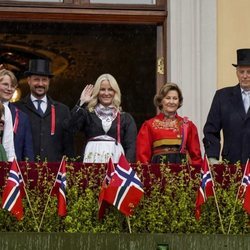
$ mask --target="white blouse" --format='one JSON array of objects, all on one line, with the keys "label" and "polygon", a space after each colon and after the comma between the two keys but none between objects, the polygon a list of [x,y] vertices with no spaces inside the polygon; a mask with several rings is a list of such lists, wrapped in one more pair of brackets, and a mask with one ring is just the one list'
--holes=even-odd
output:
[{"label": "white blouse", "polygon": [[6,152],[6,153],[8,160],[9,161],[13,161],[13,160],[15,157],[14,140],[13,129],[13,125],[11,112],[7,104],[8,103],[3,103],[4,105],[4,130],[2,144]]}]

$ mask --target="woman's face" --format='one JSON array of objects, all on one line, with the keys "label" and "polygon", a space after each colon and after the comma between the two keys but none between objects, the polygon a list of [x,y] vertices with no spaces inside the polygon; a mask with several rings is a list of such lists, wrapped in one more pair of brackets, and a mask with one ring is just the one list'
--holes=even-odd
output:
[{"label": "woman's face", "polygon": [[98,97],[99,103],[103,105],[103,106],[107,106],[111,105],[115,94],[115,92],[112,88],[109,82],[110,81],[104,80],[101,83],[99,92]]},{"label": "woman's face", "polygon": [[168,114],[175,113],[179,106],[179,96],[177,91],[175,90],[170,90],[162,100],[161,102],[162,106],[162,110]]}]

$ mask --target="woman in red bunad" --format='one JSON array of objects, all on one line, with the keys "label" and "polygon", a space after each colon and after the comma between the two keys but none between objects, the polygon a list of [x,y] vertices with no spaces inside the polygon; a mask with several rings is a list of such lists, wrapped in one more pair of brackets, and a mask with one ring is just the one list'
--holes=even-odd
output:
[{"label": "woman in red bunad", "polygon": [[144,163],[174,163],[178,164],[187,162],[194,166],[200,166],[202,163],[202,159],[198,134],[195,124],[186,117],[180,117],[177,113],[177,109],[181,107],[183,102],[183,97],[180,88],[175,83],[166,83],[161,87],[159,94],[155,94],[154,101],[155,106],[159,108],[160,113],[154,117],[144,122],[141,127],[137,137],[136,154],[137,161]]}]

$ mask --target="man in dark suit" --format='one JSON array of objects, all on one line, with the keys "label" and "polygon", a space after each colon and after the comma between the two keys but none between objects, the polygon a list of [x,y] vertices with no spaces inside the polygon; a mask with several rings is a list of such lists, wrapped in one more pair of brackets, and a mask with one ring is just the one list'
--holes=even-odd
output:
[{"label": "man in dark suit", "polygon": [[33,141],[34,149],[34,153],[37,160],[53,162],[60,161],[63,155],[70,157],[74,157],[73,148],[73,135],[64,129],[63,122],[65,119],[70,117],[70,109],[65,105],[52,99],[46,94],[49,88],[50,80],[53,76],[50,70],[50,61],[42,59],[32,59],[29,63],[29,70],[25,72],[30,89],[30,94],[15,104],[29,116],[31,122]]},{"label": "man in dark suit", "polygon": [[[236,69],[236,73],[239,83],[232,87],[227,87],[216,91],[204,128],[204,138],[203,140],[206,154],[211,164],[218,163],[221,153],[222,159],[227,161],[233,164],[239,161],[244,165],[250,156],[250,113],[249,109],[250,97],[250,48],[237,50],[237,64],[233,64]],[[223,131],[223,147],[221,152],[221,138],[220,132]]]},{"label": "man in dark suit", "polygon": [[16,157],[17,161],[22,161],[26,160],[30,161],[34,161],[33,146],[31,128],[30,122],[28,117],[26,114],[9,102],[13,96],[18,84],[15,75],[10,71],[2,68],[1,73],[2,77],[0,83],[0,100],[6,104],[9,108],[11,112],[13,124],[14,140],[14,145]]}]

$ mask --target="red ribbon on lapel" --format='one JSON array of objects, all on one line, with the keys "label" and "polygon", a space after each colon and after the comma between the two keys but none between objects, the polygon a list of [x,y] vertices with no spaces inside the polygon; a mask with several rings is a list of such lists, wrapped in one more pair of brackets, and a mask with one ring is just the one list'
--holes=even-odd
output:
[{"label": "red ribbon on lapel", "polygon": [[54,135],[55,134],[55,130],[56,122],[55,121],[56,117],[55,106],[53,105],[51,105],[51,135]]},{"label": "red ribbon on lapel", "polygon": [[13,132],[16,134],[19,122],[19,111],[16,107],[15,109],[15,119],[13,127]]},{"label": "red ribbon on lapel", "polygon": [[120,135],[120,113],[118,110],[117,117],[117,142],[120,143],[121,142]]}]

